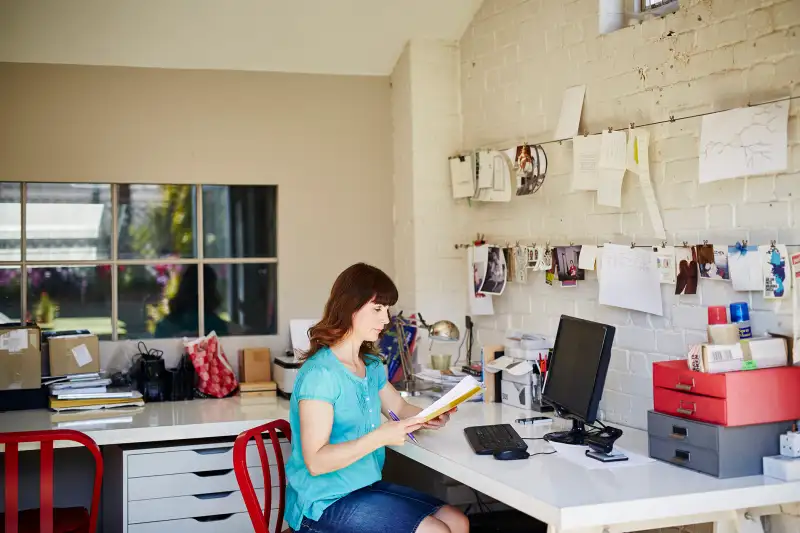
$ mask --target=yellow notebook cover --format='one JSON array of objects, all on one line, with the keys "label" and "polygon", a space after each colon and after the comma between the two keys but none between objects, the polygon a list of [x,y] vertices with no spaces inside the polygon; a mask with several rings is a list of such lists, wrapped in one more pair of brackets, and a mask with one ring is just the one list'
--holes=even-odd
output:
[{"label": "yellow notebook cover", "polygon": [[467,400],[482,390],[481,384],[473,377],[468,375],[461,380],[457,385],[441,398],[414,417],[424,422],[429,421],[451,410],[455,407]]}]

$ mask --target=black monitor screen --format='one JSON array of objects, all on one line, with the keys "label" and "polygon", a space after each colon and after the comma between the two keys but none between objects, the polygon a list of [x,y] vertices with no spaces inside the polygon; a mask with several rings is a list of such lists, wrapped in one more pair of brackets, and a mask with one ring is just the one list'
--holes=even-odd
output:
[{"label": "black monitor screen", "polygon": [[594,423],[605,380],[615,329],[615,327],[562,315],[560,322],[542,396],[547,401],[588,423]]}]

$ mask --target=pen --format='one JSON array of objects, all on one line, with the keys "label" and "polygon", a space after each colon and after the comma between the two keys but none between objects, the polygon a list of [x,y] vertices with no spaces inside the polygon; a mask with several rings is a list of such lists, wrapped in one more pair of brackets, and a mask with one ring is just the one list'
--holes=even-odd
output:
[{"label": "pen", "polygon": [[[400,420],[396,414],[393,411],[389,410],[389,414],[393,420],[399,422]],[[410,433],[408,433],[409,438],[415,443],[417,443],[417,442],[414,436]]]}]

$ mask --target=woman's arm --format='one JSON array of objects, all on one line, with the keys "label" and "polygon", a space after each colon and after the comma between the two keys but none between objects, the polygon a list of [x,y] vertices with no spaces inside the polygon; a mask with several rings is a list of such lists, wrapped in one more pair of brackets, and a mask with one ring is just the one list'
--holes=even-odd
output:
[{"label": "woman's arm", "polygon": [[303,458],[307,468],[313,477],[336,471],[346,467],[381,447],[389,445],[402,445],[407,434],[419,429],[422,425],[409,420],[384,424],[360,438],[347,442],[332,444],[329,441],[334,418],[333,405],[323,400],[300,400],[299,405],[300,426]]},{"label": "woman's arm", "polygon": [[377,432],[373,431],[358,439],[338,444],[330,444],[329,440],[333,423],[333,404],[320,400],[300,400],[299,405],[300,426],[303,457],[307,468],[313,477],[332,472],[346,467],[379,448],[384,444],[380,442],[380,436]]},{"label": "woman's arm", "polygon": [[[411,418],[420,413],[423,409],[419,407],[412,405],[405,401],[398,391],[395,389],[391,383],[387,382],[379,391],[379,395],[382,406],[382,411],[387,418],[389,418],[388,410],[391,410],[402,420]],[[449,419],[450,414],[456,410],[455,407],[453,410],[425,423],[423,427],[430,429],[435,429],[444,426]]]}]

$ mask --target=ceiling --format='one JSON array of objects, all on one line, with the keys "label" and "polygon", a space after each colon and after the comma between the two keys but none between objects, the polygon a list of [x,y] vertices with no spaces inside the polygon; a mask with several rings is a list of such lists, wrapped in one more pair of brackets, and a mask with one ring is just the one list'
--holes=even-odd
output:
[{"label": "ceiling", "polygon": [[28,0],[0,0],[0,61],[175,68],[246,70],[337,74],[389,75],[406,42],[414,38],[459,40],[483,0]]}]

